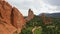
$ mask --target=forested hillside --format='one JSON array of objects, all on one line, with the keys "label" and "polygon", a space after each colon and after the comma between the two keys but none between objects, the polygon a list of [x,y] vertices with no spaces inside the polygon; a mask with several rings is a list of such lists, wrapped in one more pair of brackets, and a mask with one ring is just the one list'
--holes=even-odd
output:
[{"label": "forested hillside", "polygon": [[[44,16],[43,13],[42,16],[36,16],[35,14],[34,18],[29,21],[26,23],[25,27],[22,30],[21,34],[60,34],[60,18],[52,18],[52,17],[46,17],[46,16]],[[34,30],[33,29],[34,29]],[[33,30],[33,31],[32,30]]]}]

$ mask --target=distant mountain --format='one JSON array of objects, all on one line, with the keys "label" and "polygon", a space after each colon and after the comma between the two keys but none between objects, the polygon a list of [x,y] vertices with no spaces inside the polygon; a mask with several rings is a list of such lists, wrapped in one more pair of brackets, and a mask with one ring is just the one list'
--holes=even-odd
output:
[{"label": "distant mountain", "polygon": [[[60,18],[60,13],[44,13],[46,17],[47,15],[47,17],[50,16],[48,17]],[[38,15],[41,16],[41,15],[42,14]]]}]

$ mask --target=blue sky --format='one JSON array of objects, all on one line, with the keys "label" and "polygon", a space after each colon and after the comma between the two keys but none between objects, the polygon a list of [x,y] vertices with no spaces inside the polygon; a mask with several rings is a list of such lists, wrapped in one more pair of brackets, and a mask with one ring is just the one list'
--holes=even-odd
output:
[{"label": "blue sky", "polygon": [[28,14],[29,7],[30,8],[33,10],[34,14],[39,15],[37,14],[44,13],[55,13],[60,12],[60,0],[5,0],[8,2],[13,6],[14,6],[19,9],[20,12],[25,16],[29,15]]}]

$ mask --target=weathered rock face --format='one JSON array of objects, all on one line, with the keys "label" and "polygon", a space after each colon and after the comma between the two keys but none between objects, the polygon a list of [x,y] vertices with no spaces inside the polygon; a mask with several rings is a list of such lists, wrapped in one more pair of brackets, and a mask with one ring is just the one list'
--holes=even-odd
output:
[{"label": "weathered rock face", "polygon": [[33,20],[34,14],[33,12],[30,8],[28,12],[28,18],[27,16],[26,21],[30,21],[32,18]]},{"label": "weathered rock face", "polygon": [[4,0],[0,0],[1,1],[6,1]]},{"label": "weathered rock face", "polygon": [[0,21],[0,34],[13,34],[18,30],[16,28],[11,25],[9,25],[2,21]]},{"label": "weathered rock face", "polygon": [[13,7],[12,9],[12,7],[8,2],[1,0],[0,1],[0,34],[14,34],[17,30],[18,33],[17,34],[19,34],[19,32],[21,32],[22,27],[24,26],[25,22],[23,15],[19,12],[17,8]]},{"label": "weathered rock face", "polygon": [[11,20],[9,19],[11,19],[10,15],[11,17],[11,12],[12,8],[11,5],[4,1],[0,1],[0,13],[1,17],[0,18],[4,20],[7,24],[10,24]]},{"label": "weathered rock face", "polygon": [[18,29],[18,33],[22,31],[21,30],[25,23],[25,20],[23,16],[18,10],[17,8],[13,7],[13,17],[14,15],[13,20],[13,25]]},{"label": "weathered rock face", "polygon": [[2,1],[0,1],[0,34],[13,34],[13,31],[14,33],[17,29],[13,26],[12,27],[11,20],[11,13],[12,7],[9,3],[8,5],[8,2]]}]

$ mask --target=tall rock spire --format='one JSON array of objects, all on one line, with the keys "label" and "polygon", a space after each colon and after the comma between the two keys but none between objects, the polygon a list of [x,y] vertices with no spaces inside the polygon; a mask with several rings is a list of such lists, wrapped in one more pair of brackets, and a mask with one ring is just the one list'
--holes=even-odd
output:
[{"label": "tall rock spire", "polygon": [[33,20],[34,14],[33,12],[30,8],[28,12],[28,18],[27,16],[26,21],[30,21],[32,18]]}]

